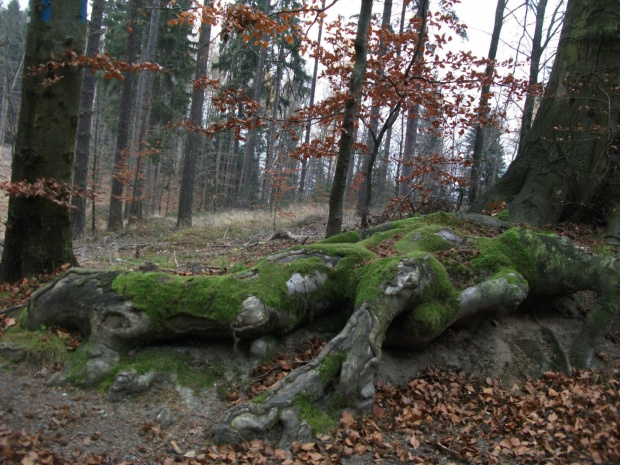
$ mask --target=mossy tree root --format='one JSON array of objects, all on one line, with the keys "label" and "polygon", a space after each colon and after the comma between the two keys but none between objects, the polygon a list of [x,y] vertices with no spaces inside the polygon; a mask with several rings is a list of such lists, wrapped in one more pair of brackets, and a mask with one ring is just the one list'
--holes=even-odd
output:
[{"label": "mossy tree root", "polygon": [[[430,256],[425,255],[415,258],[403,258],[392,267],[393,273],[379,286],[380,290],[372,300],[360,302],[341,332],[328,343],[316,358],[309,363],[295,370],[261,396],[260,402],[251,401],[232,408],[213,430],[214,440],[221,442],[235,442],[260,437],[267,438],[276,430],[281,431],[279,442],[281,447],[289,447],[294,440],[302,440],[308,435],[310,419],[300,417],[299,402],[309,401],[326,409],[335,402],[340,407],[345,405],[359,409],[367,409],[374,404],[374,379],[381,357],[381,349],[387,328],[396,317],[422,300],[425,290],[432,284],[434,277],[433,269],[429,266]],[[376,278],[370,271],[358,286],[362,288]],[[395,260],[384,259],[376,262],[373,267],[379,267]]]},{"label": "mossy tree root", "polygon": [[[284,334],[336,308],[355,309],[341,332],[329,342],[316,359],[294,371],[258,398],[231,409],[213,431],[220,442],[278,435],[282,447],[307,437],[314,420],[306,407],[314,405],[325,412],[347,406],[364,410],[374,403],[374,381],[384,342],[414,348],[424,347],[452,325],[482,317],[501,317],[515,310],[526,297],[546,296],[551,297],[570,296],[579,290],[596,291],[598,304],[588,313],[580,334],[569,350],[570,362],[574,368],[588,368],[599,343],[618,311],[620,300],[620,259],[592,255],[563,238],[513,228],[494,238],[467,237],[471,226],[445,213],[400,221],[374,228],[369,234],[346,233],[323,242],[269,256],[242,273],[212,277],[180,277],[157,273],[94,272],[74,269],[32,297],[28,320],[30,328],[55,325],[78,329],[90,338],[81,351],[86,355],[69,366],[62,376],[83,384],[96,383],[114,366],[122,352],[142,344],[188,335],[210,338],[250,339],[267,334]],[[446,270],[432,253],[448,253],[455,248],[468,249],[471,257],[471,275],[477,284],[457,292]],[[389,256],[380,259],[374,251],[391,248]]]}]

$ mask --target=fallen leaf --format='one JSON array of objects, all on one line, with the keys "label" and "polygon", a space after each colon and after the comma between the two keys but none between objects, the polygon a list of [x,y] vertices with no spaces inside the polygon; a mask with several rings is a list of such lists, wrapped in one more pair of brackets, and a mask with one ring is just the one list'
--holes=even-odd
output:
[{"label": "fallen leaf", "polygon": [[180,455],[183,453],[181,449],[175,441],[171,441],[170,444],[175,453],[179,454]]}]

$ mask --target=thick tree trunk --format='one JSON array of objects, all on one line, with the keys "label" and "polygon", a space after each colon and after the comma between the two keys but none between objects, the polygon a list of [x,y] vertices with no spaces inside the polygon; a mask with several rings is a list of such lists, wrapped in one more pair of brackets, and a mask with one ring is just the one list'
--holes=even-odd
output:
[{"label": "thick tree trunk", "polygon": [[[311,402],[319,408],[370,408],[374,402],[374,382],[384,343],[414,349],[422,349],[453,325],[512,314],[527,297],[562,297],[583,290],[594,291],[599,299],[589,312],[568,354],[558,348],[573,367],[586,369],[620,307],[620,259],[592,255],[563,238],[513,228],[494,238],[468,236],[468,232],[481,227],[446,214],[436,214],[377,226],[361,234],[349,232],[300,249],[293,249],[262,259],[253,267],[232,275],[181,277],[158,273],[73,270],[33,295],[28,313],[28,327],[53,326],[78,329],[90,338],[54,382],[93,385],[108,377],[122,353],[144,344],[190,336],[205,338],[228,337],[236,342],[269,334],[282,335],[325,314],[353,309],[346,324],[314,360],[294,371],[259,397],[231,409],[214,429],[216,441],[241,441],[257,437],[271,438],[279,430],[280,447],[289,447],[293,441],[307,439],[308,425],[298,411],[300,402]],[[452,280],[462,273],[449,256],[451,249],[472,258],[467,272],[473,285],[454,287]],[[501,227],[505,224],[488,216],[473,219]]]},{"label": "thick tree trunk", "polygon": [[[191,227],[192,223],[192,214],[194,198],[194,189],[198,150],[198,142],[199,134],[189,130],[187,137],[187,143],[185,149],[184,165],[179,198],[179,203],[177,224],[177,228]],[[197,80],[206,75],[209,56],[209,48],[211,37],[211,25],[205,22],[201,26],[201,30],[199,38],[197,59],[194,79]],[[190,112],[190,123],[199,127],[203,125],[203,110],[205,97],[204,93],[204,89],[201,87],[193,89],[192,96],[192,100]],[[210,2],[206,2],[205,6],[210,5]]]},{"label": "thick tree trunk", "polygon": [[[38,179],[70,183],[75,149],[75,139],[81,87],[81,75],[73,66],[58,70],[25,76],[22,83],[22,99],[15,153],[12,163],[12,181],[33,183]],[[25,276],[31,276],[52,270],[65,263],[77,264],[72,249],[70,215],[67,207],[44,197],[17,197],[10,197],[0,277],[0,281],[16,281]],[[54,0],[53,2],[33,1],[31,18],[27,32],[25,59],[25,67],[29,69],[46,63],[54,57],[59,60],[71,59],[67,52],[79,54],[84,52],[86,33],[86,12],[84,2],[73,0]],[[46,85],[45,80],[52,80],[51,85]]]},{"label": "thick tree trunk", "polygon": [[345,105],[341,133],[337,163],[331,190],[329,204],[329,213],[326,231],[326,238],[340,233],[342,227],[347,176],[354,140],[356,112],[360,101],[360,93],[366,71],[367,59],[367,40],[368,30],[372,13],[372,0],[362,0],[361,10],[358,21],[358,27],[355,42],[355,61],[349,84],[348,95]]},{"label": "thick tree trunk", "polygon": [[585,1],[569,0],[558,50],[548,86],[523,150],[494,188],[473,206],[479,211],[506,201],[509,205],[510,219],[537,225],[568,220],[582,220],[604,211],[610,227],[607,233],[610,240],[620,240],[620,225],[618,203],[620,199],[620,178],[618,144],[620,137],[618,126],[620,122],[620,31],[617,27],[620,16],[620,3],[601,0]]},{"label": "thick tree trunk", "polygon": [[[86,225],[87,193],[87,184],[90,147],[96,80],[96,74],[88,70],[84,71],[77,132],[75,159],[73,174],[73,183],[82,189],[82,195],[74,195],[72,199],[72,230],[73,238],[79,238],[84,232]],[[102,24],[105,5],[105,0],[93,0],[88,32],[88,41],[85,55],[90,58],[99,52],[102,33]]]},{"label": "thick tree trunk", "polygon": [[[121,100],[116,139],[111,191],[109,208],[108,227],[108,231],[116,231],[123,228],[123,212],[122,207],[124,186],[121,177],[121,173],[126,167],[127,154],[131,109],[133,73],[125,73],[121,91]],[[138,12],[140,0],[130,0],[130,13],[128,21],[128,29],[126,47],[126,62],[133,63],[135,56]]]}]

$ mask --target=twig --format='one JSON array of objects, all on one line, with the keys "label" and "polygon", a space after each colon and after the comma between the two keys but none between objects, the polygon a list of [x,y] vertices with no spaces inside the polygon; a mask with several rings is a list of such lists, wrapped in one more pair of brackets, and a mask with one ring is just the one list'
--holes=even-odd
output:
[{"label": "twig", "polygon": [[177,251],[173,250],[173,259],[175,263],[177,269],[178,267],[179,269],[179,265],[176,257],[176,252]]}]

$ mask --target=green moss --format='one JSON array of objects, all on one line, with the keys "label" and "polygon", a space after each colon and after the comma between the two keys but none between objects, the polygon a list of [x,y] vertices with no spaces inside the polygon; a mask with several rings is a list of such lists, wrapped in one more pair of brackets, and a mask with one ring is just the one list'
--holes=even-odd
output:
[{"label": "green moss", "polygon": [[[287,297],[287,287],[286,283],[293,273],[308,275],[320,272],[329,275],[332,271],[318,258],[314,257],[283,264],[272,263],[265,259],[261,260],[251,271],[255,272],[255,276],[249,278],[244,274],[235,274],[223,276],[209,276],[181,277],[158,272],[142,273],[122,273],[112,283],[112,289],[124,297],[131,299],[133,307],[147,313],[156,327],[175,315],[184,314],[211,319],[225,325],[230,325],[242,309],[242,302],[253,294],[269,307],[286,313],[299,311],[301,304],[301,298],[296,296]],[[324,297],[322,290],[316,296],[317,300]]]},{"label": "green moss", "polygon": [[342,364],[346,358],[346,353],[341,351],[328,354],[322,361],[317,370],[321,382],[324,387],[326,386],[339,374]]},{"label": "green moss", "polygon": [[361,242],[362,245],[366,247],[376,247],[380,245],[384,241],[392,239],[397,236],[401,236],[405,234],[410,231],[410,228],[400,227],[396,227],[382,232],[378,232],[368,237]]},{"label": "green moss", "polygon": [[497,218],[501,220],[506,221],[509,219],[509,210],[507,209],[503,209],[497,216]]},{"label": "green moss", "polygon": [[381,285],[393,278],[398,273],[400,261],[400,257],[396,256],[395,257],[382,259],[366,265],[361,271],[357,280],[358,282],[355,306],[356,308],[364,302],[371,302],[377,299],[381,294]]},{"label": "green moss", "polygon": [[415,251],[428,252],[436,252],[450,249],[454,246],[436,233],[446,228],[440,225],[428,225],[408,234],[396,243],[395,242],[394,248],[404,253],[410,253]]},{"label": "green moss", "polygon": [[306,421],[312,429],[313,433],[318,434],[326,434],[337,425],[337,421],[335,417],[315,406],[310,398],[304,395],[301,395],[296,397],[292,405],[300,409],[299,417]]},{"label": "green moss", "polygon": [[522,274],[532,288],[537,284],[537,272],[533,258],[527,250],[522,241],[521,231],[516,228],[512,228],[498,237],[493,239],[485,238],[478,238],[474,246],[480,250],[480,255],[472,260],[473,269],[476,275],[482,280],[498,272],[503,268],[512,269]]},{"label": "green moss", "polygon": [[326,244],[347,243],[357,243],[360,239],[360,234],[356,231],[349,231],[330,237],[320,241],[320,244]]},{"label": "green moss", "polygon": [[118,373],[132,369],[141,375],[153,372],[166,375],[172,375],[180,385],[196,390],[201,390],[209,388],[217,381],[224,377],[224,371],[223,366],[215,364],[203,364],[194,358],[186,351],[175,350],[175,346],[149,346],[139,350],[132,354],[123,355],[118,363],[113,369],[109,376],[101,383],[100,388],[105,391]]},{"label": "green moss", "polygon": [[265,401],[267,396],[266,391],[263,391],[263,392],[251,399],[250,401],[253,403],[259,404],[264,402]]},{"label": "green moss", "polygon": [[25,361],[32,364],[48,364],[59,363],[63,364],[69,357],[69,353],[64,340],[59,337],[53,332],[49,330],[29,331],[25,329],[22,326],[18,325],[10,328],[4,332],[0,340],[0,343],[10,347],[19,348],[25,350]]},{"label": "green moss", "polygon": [[435,258],[429,254],[424,254],[426,258],[426,264],[432,269],[433,278],[430,285],[425,288],[422,300],[429,301],[433,300],[445,303],[449,307],[455,309],[457,305],[456,300],[458,293],[454,287],[444,266]]},{"label": "green moss", "polygon": [[450,311],[445,305],[435,300],[432,300],[427,302],[422,303],[417,306],[413,313],[413,317],[419,326],[416,330],[421,333],[435,336],[441,333],[454,316],[454,312]]}]

